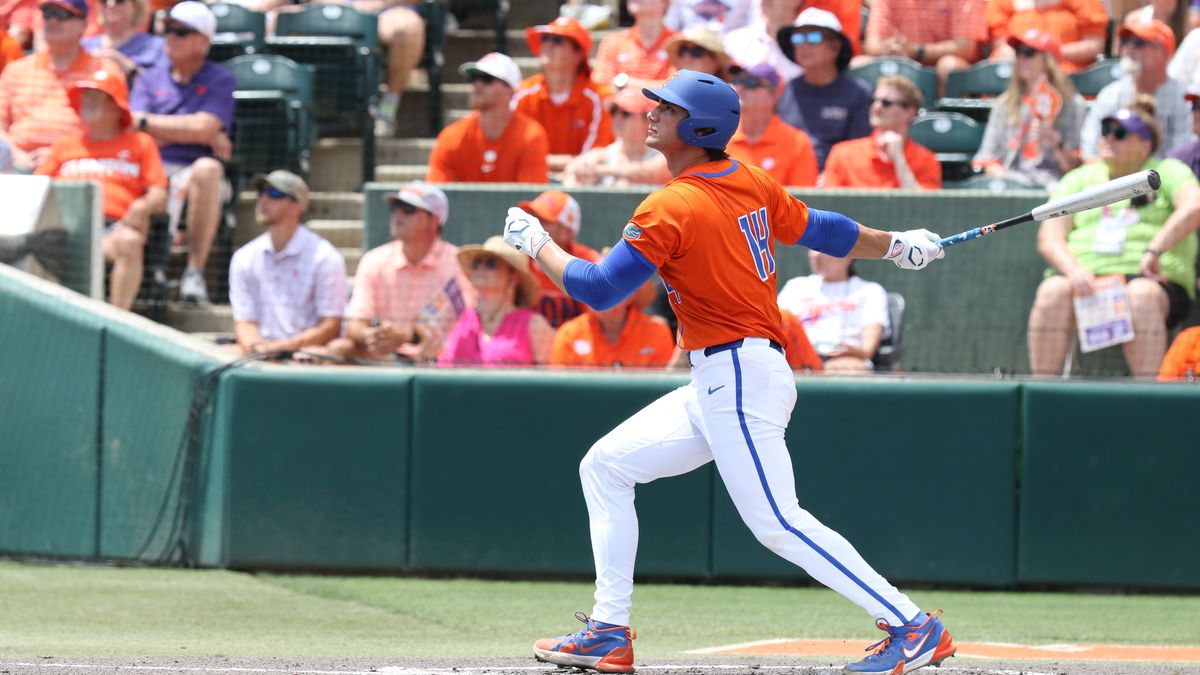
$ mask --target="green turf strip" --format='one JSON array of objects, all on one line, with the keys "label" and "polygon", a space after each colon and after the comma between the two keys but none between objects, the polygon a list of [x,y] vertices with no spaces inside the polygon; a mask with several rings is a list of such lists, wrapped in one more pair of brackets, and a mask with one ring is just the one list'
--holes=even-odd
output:
[{"label": "green turf strip", "polygon": [[[318,656],[525,656],[533,639],[576,630],[573,611],[590,609],[591,584],[259,575],[230,572],[0,564],[0,656]],[[638,659],[676,659],[689,649],[772,638],[848,638],[871,642],[878,636],[869,617],[841,597],[825,589],[658,585],[644,585],[635,590],[634,626],[639,632]],[[917,591],[912,598],[924,608],[945,608],[945,620],[957,640],[1030,643],[1081,642],[1200,645],[1200,597],[1138,596],[940,591]]]}]

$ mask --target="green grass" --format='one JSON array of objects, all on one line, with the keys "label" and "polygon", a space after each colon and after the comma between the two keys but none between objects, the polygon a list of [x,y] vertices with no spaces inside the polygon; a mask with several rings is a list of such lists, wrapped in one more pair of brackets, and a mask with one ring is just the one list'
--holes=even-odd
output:
[{"label": "green grass", "polygon": [[[591,584],[362,577],[254,575],[223,571],[26,565],[3,562],[0,577],[0,657],[215,655],[238,656],[527,656],[532,639],[574,631],[573,610],[590,608]],[[668,659],[695,648],[778,637],[847,638],[873,642],[877,635],[869,618],[847,601],[826,589],[659,585],[643,585],[635,591],[634,626],[640,633],[639,658]],[[1200,645],[1200,597],[977,592],[919,591],[911,595],[922,608],[944,608],[946,621],[959,641],[1047,642],[1101,642],[1125,644]]]}]

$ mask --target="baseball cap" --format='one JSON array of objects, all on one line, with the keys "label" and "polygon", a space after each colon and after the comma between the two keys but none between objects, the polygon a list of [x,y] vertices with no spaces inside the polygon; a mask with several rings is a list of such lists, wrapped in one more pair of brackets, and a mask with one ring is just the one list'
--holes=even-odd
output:
[{"label": "baseball cap", "polygon": [[640,91],[628,88],[622,90],[615,95],[612,100],[612,104],[617,108],[626,112],[638,115],[643,115],[657,107],[655,102],[645,97]]},{"label": "baseball cap", "polygon": [[565,192],[552,190],[544,192],[533,200],[520,202],[518,207],[534,215],[543,221],[555,223],[566,227],[576,234],[580,232],[581,222],[581,210],[577,201]]},{"label": "baseball cap", "polygon": [[1160,20],[1154,19],[1149,21],[1141,21],[1122,25],[1118,34],[1118,39],[1123,38],[1128,35],[1133,35],[1147,41],[1158,43],[1163,47],[1168,61],[1175,52],[1176,44],[1174,33],[1168,25]]},{"label": "baseball cap", "polygon": [[304,180],[300,176],[285,170],[276,170],[266,174],[257,174],[251,178],[250,185],[256,190],[260,190],[266,187],[272,187],[290,196],[299,202],[308,203],[309,199],[309,188]]},{"label": "baseball cap", "polygon": [[1007,41],[1010,46],[1014,48],[1021,44],[1041,52],[1049,53],[1056,61],[1062,61],[1061,41],[1054,34],[1034,28],[1030,28],[1020,35],[1011,35]]},{"label": "baseball cap", "polygon": [[475,62],[467,62],[461,65],[459,70],[464,75],[469,77],[473,73],[477,72],[493,76],[508,84],[514,91],[519,88],[522,79],[519,67],[509,56],[495,52],[490,52]]},{"label": "baseball cap", "polygon": [[584,55],[579,69],[585,74],[590,74],[590,68],[588,61],[592,47],[592,40],[589,32],[577,19],[566,17],[559,17],[549,24],[532,26],[526,28],[526,39],[533,56],[540,56],[542,36],[548,34],[561,36],[571,40],[580,47]]},{"label": "baseball cap", "polygon": [[175,5],[170,11],[166,21],[181,24],[198,32],[211,40],[216,33],[216,18],[208,6],[195,0],[186,0]]},{"label": "baseball cap", "polygon": [[48,6],[55,6],[63,8],[80,17],[87,17],[88,13],[88,5],[87,0],[44,0],[37,6],[40,8]]},{"label": "baseball cap", "polygon": [[748,67],[740,65],[735,65],[730,68],[730,74],[736,78],[739,75],[745,75],[760,80],[768,82],[773,89],[778,90],[781,83],[782,79],[778,71],[768,63],[764,62]]},{"label": "baseball cap", "polygon": [[443,191],[431,184],[421,181],[413,181],[401,187],[396,193],[387,195],[385,199],[388,203],[403,202],[432,213],[438,221],[440,225],[444,225],[448,218],[448,200]]},{"label": "baseball cap", "polygon": [[1101,122],[1114,121],[1120,123],[1123,127],[1149,141],[1153,141],[1153,133],[1142,119],[1135,113],[1128,109],[1121,109],[1115,113],[1104,117]]},{"label": "baseball cap", "polygon": [[841,23],[835,14],[826,10],[811,7],[801,12],[792,25],[782,28],[777,35],[777,41],[783,53],[794,62],[794,52],[793,35],[801,29],[806,28],[820,28],[836,33],[839,37],[842,43],[836,63],[839,70],[844,70],[849,63],[852,53],[850,42],[844,31]]},{"label": "baseball cap", "polygon": [[68,93],[69,102],[76,113],[80,113],[82,95],[82,91],[86,89],[93,89],[107,94],[116,104],[122,113],[121,122],[122,128],[127,128],[131,123],[131,115],[128,100],[128,89],[123,77],[116,76],[104,70],[99,70],[89,79],[75,82]]}]

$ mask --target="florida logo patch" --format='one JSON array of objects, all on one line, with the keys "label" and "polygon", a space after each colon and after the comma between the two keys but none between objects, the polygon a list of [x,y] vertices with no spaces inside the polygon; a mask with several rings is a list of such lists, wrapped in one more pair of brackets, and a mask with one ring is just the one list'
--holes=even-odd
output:
[{"label": "florida logo patch", "polygon": [[624,237],[628,239],[635,240],[639,239],[643,233],[643,229],[632,223],[628,223],[623,232]]}]

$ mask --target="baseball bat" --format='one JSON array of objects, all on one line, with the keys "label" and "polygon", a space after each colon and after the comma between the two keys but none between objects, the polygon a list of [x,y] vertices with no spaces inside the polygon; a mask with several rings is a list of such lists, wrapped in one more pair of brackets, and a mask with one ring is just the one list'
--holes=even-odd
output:
[{"label": "baseball bat", "polygon": [[1050,201],[1025,214],[967,231],[941,239],[937,244],[944,249],[974,239],[982,237],[1017,224],[1032,221],[1041,221],[1100,207],[1157,190],[1161,184],[1160,176],[1153,170],[1146,170],[1091,187],[1077,193],[1058,199]]}]

